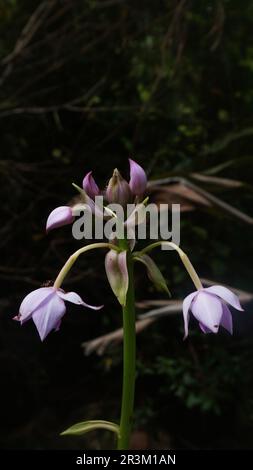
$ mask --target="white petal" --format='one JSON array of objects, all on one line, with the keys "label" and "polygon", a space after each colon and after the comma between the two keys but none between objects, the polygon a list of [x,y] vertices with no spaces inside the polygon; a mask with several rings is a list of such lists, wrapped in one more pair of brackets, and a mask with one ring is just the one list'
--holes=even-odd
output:
[{"label": "white petal", "polygon": [[183,311],[184,323],[184,327],[185,333],[184,338],[185,340],[188,335],[188,331],[189,315],[189,310],[191,306],[191,304],[193,300],[198,293],[198,291],[195,291],[187,296],[184,300],[183,303]]},{"label": "white petal", "polygon": [[37,289],[28,294],[23,300],[20,306],[19,315],[21,323],[23,323],[31,318],[31,317],[33,313],[41,304],[45,302],[47,298],[55,292],[55,291],[53,287],[43,287],[38,289]]},{"label": "white petal", "polygon": [[80,296],[76,293],[74,292],[70,292],[66,293],[60,290],[57,290],[57,295],[65,301],[68,301],[75,304],[84,306],[91,309],[98,310],[102,308],[104,306],[93,306],[88,304],[84,302]]},{"label": "white petal", "polygon": [[243,308],[241,307],[239,299],[237,295],[236,295],[231,291],[227,288],[223,286],[216,285],[203,289],[206,291],[214,294],[221,298],[236,309],[242,311],[243,311]]},{"label": "white petal", "polygon": [[32,317],[35,324],[39,333],[42,342],[50,332],[51,330],[59,328],[59,324],[62,318],[66,311],[66,308],[63,300],[56,294],[53,296],[44,304],[33,313]]},{"label": "white petal", "polygon": [[213,333],[217,333],[220,324],[223,311],[223,305],[221,300],[213,294],[207,293],[205,289],[199,291],[193,302],[191,306],[191,310],[194,316],[203,326],[209,328]]}]

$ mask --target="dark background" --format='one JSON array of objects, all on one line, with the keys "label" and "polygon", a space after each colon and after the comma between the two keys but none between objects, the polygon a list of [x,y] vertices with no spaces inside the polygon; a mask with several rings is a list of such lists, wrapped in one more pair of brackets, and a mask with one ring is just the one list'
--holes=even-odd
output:
[{"label": "dark background", "polygon": [[[0,5],[0,176],[1,180],[0,341],[0,420],[1,448],[28,449],[100,448],[113,447],[112,437],[101,431],[82,438],[60,438],[59,433],[71,424],[88,419],[119,420],[121,381],[121,345],[111,347],[101,356],[84,354],[81,343],[116,329],[121,325],[120,309],[110,290],[104,272],[103,255],[90,254],[80,259],[65,282],[65,289],[76,290],[90,303],[105,303],[104,309],[98,313],[69,305],[60,332],[52,333],[42,344],[32,321],[22,328],[12,319],[25,295],[45,282],[54,278],[66,259],[81,243],[72,239],[70,226],[45,234],[45,222],[50,211],[57,206],[66,204],[75,194],[70,182],[80,184],[85,173],[92,169],[99,185],[105,185],[115,165],[128,177],[127,158],[131,155],[147,170],[150,179],[181,177],[219,199],[207,205],[196,200],[181,183],[174,189],[184,206],[182,214],[181,246],[190,256],[200,275],[244,291],[252,292],[252,245],[253,45],[253,3],[249,0],[190,1],[58,0],[45,1],[1,0]],[[247,302],[244,313],[235,312],[235,334],[203,335],[192,322],[190,339],[183,342],[182,315],[164,316],[138,335],[138,369],[134,431],[132,446],[148,448],[253,448],[253,341],[252,302]],[[181,299],[193,289],[175,254],[156,252],[155,257],[168,281],[174,299]],[[147,282],[143,268],[136,270],[137,301],[166,299]]]}]

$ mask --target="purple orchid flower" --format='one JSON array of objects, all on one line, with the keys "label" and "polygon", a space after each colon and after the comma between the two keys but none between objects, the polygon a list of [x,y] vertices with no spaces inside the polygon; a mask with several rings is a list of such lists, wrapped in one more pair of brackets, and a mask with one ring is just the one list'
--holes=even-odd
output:
[{"label": "purple orchid flower", "polygon": [[61,321],[66,312],[65,300],[91,309],[98,310],[104,306],[93,306],[86,304],[76,292],[70,292],[66,293],[61,289],[53,287],[42,287],[31,292],[25,297],[21,304],[18,316],[14,317],[14,319],[20,321],[21,325],[32,318],[40,335],[42,342],[53,329],[56,331],[60,328]]},{"label": "purple orchid flower", "polygon": [[188,337],[189,311],[191,311],[194,317],[198,320],[201,330],[205,333],[211,333],[209,332],[217,333],[220,325],[224,328],[231,334],[233,333],[232,315],[226,303],[229,304],[238,310],[243,311],[238,297],[230,290],[222,286],[217,285],[201,289],[190,294],[183,300],[183,310],[185,334],[184,338]]}]

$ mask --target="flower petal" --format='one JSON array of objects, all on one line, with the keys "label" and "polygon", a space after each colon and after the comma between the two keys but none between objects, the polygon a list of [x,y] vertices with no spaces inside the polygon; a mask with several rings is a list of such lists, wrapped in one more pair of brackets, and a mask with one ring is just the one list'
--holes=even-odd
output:
[{"label": "flower petal", "polygon": [[147,177],[145,172],[143,168],[133,160],[129,158],[130,168],[130,178],[129,185],[131,190],[134,195],[138,195],[139,196],[143,194],[145,192],[147,184]]},{"label": "flower petal", "polygon": [[115,168],[112,176],[109,181],[108,185],[106,189],[106,198],[109,203],[116,203],[120,204],[124,206],[131,201],[132,195],[129,185],[125,179],[121,176],[120,172],[116,169]]},{"label": "flower petal", "polygon": [[83,183],[82,183],[84,191],[88,194],[88,196],[92,198],[92,199],[96,197],[95,196],[99,195],[100,191],[93,177],[92,176],[92,171],[88,172],[90,173],[87,173],[83,180]]},{"label": "flower petal", "polygon": [[129,282],[127,264],[127,252],[125,251],[118,253],[114,250],[110,250],[107,254],[105,258],[105,267],[107,276],[112,290],[118,299],[121,305],[125,305]]},{"label": "flower petal", "polygon": [[195,291],[187,296],[184,300],[183,303],[183,311],[184,323],[184,327],[185,333],[184,338],[185,340],[188,335],[188,331],[189,317],[189,310],[191,306],[192,302],[197,294],[198,294],[198,291]]},{"label": "flower petal", "polygon": [[212,331],[200,322],[199,323],[200,328],[204,334],[212,333]]},{"label": "flower petal", "polygon": [[64,301],[68,301],[75,304],[84,306],[85,307],[96,310],[102,309],[103,305],[99,306],[93,306],[86,303],[85,303],[82,299],[78,294],[74,292],[70,292],[66,293],[60,290],[57,291],[58,296],[64,300]]},{"label": "flower petal", "polygon": [[191,306],[191,310],[194,316],[201,324],[209,329],[214,333],[217,333],[220,325],[221,319],[223,312],[223,306],[222,302],[219,298],[214,295],[207,293],[205,289],[198,291],[197,295],[194,301]]},{"label": "flower petal", "polygon": [[55,291],[53,287],[43,287],[38,289],[37,289],[28,294],[23,300],[20,306],[18,318],[22,324],[31,318],[32,315],[34,311],[44,303]]},{"label": "flower petal", "polygon": [[227,305],[223,304],[223,313],[220,324],[224,328],[232,335],[233,333],[233,322],[231,313]]},{"label": "flower petal", "polygon": [[223,286],[216,285],[203,289],[206,291],[216,295],[221,298],[226,302],[238,310],[243,311],[243,309],[240,304],[239,297],[227,288]]},{"label": "flower petal", "polygon": [[58,296],[55,291],[55,295],[50,298],[46,303],[42,305],[33,313],[32,317],[40,336],[42,342],[50,332],[50,331],[54,329],[59,330],[60,322],[66,311],[66,308],[63,300]]},{"label": "flower petal", "polygon": [[60,206],[53,210],[50,214],[47,220],[46,226],[46,230],[47,232],[55,228],[70,224],[74,221],[74,217],[72,213],[72,209],[70,207],[66,206]]}]

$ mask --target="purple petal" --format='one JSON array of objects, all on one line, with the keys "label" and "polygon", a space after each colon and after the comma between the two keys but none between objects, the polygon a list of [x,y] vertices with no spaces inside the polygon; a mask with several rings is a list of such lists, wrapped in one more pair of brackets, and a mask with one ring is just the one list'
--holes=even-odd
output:
[{"label": "purple petal", "polygon": [[216,295],[221,298],[236,309],[242,311],[243,311],[243,308],[241,307],[239,299],[237,295],[236,295],[231,291],[227,288],[222,286],[216,285],[203,289],[206,291]]},{"label": "purple petal", "polygon": [[222,302],[219,298],[214,295],[207,293],[205,289],[198,292],[191,306],[191,310],[194,316],[201,324],[209,329],[214,333],[217,333],[220,324],[223,311],[223,306]]},{"label": "purple petal", "polygon": [[230,311],[227,305],[223,304],[223,313],[220,324],[224,328],[232,335],[233,333],[233,325],[232,316]]},{"label": "purple petal", "polygon": [[183,303],[183,311],[184,323],[184,327],[185,333],[184,338],[185,340],[188,335],[188,331],[189,317],[189,310],[191,306],[193,300],[198,293],[198,291],[195,291],[187,296],[184,300]]},{"label": "purple petal", "polygon": [[84,177],[83,182],[83,188],[90,198],[91,197],[92,199],[96,197],[95,196],[99,195],[100,191],[93,177],[92,176],[92,171],[91,171]]},{"label": "purple petal", "polygon": [[33,313],[32,317],[40,336],[42,342],[50,332],[54,329],[59,330],[60,322],[66,311],[66,308],[63,300],[58,296],[56,292],[46,303],[42,305]]},{"label": "purple petal", "polygon": [[70,224],[74,221],[74,217],[72,213],[72,209],[70,207],[66,206],[60,206],[53,210],[50,214],[47,220],[46,226],[46,230],[47,232],[55,228]]},{"label": "purple petal", "polygon": [[56,325],[54,329],[56,330],[54,331],[59,331],[61,324],[62,320],[59,320],[59,321]]},{"label": "purple petal", "polygon": [[84,302],[80,296],[76,293],[74,292],[70,292],[66,293],[60,290],[57,291],[58,296],[64,300],[64,301],[68,301],[75,304],[81,305],[88,308],[96,310],[102,309],[103,305],[99,306],[93,306],[88,304]]},{"label": "purple petal", "polygon": [[200,329],[201,329],[203,333],[208,334],[208,333],[212,333],[212,331],[200,322],[199,323]]},{"label": "purple petal", "polygon": [[118,299],[121,305],[125,305],[126,301],[126,297],[128,289],[129,278],[128,277],[127,261],[126,257],[127,255],[126,251],[118,253],[114,250],[110,250],[107,254],[105,260],[105,267],[107,276],[112,290]]},{"label": "purple petal", "polygon": [[134,195],[141,195],[145,192],[147,184],[147,177],[145,172],[143,168],[133,160],[129,158],[130,168],[130,178],[129,185],[131,190]]},{"label": "purple petal", "polygon": [[54,294],[55,291],[53,287],[43,287],[33,291],[26,296],[21,303],[18,318],[22,324],[31,318],[32,315],[35,310],[46,302],[49,297]]}]

